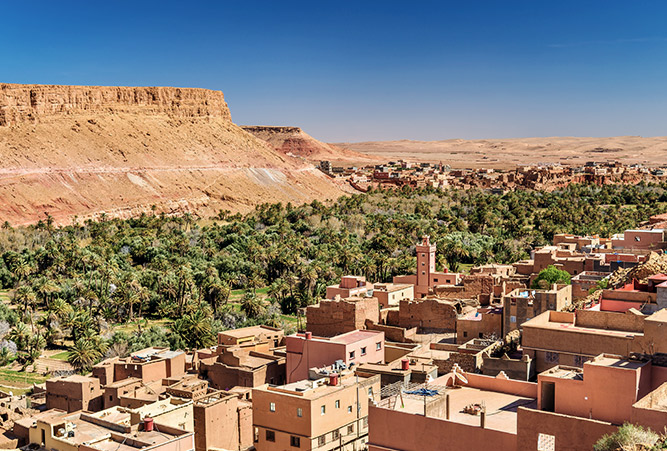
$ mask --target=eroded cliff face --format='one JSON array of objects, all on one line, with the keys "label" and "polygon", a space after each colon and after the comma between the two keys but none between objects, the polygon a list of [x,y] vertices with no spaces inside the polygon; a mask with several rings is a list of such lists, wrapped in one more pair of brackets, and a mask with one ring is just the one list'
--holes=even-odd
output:
[{"label": "eroded cliff face", "polygon": [[10,126],[22,123],[36,123],[60,118],[64,115],[133,113],[145,116],[154,115],[164,115],[177,118],[200,118],[217,117],[231,121],[231,115],[222,92],[195,88],[145,87],[104,87],[0,84],[0,126]]},{"label": "eroded cliff face", "polygon": [[25,85],[0,84],[0,222],[7,220],[13,224],[32,223],[50,213],[59,223],[69,223],[72,217],[129,216],[152,211],[171,213],[191,212],[205,216],[214,214],[219,210],[246,211],[263,202],[305,202],[315,199],[334,198],[344,193],[337,185],[301,159],[287,156],[234,124],[222,92],[187,88],[145,88]]}]

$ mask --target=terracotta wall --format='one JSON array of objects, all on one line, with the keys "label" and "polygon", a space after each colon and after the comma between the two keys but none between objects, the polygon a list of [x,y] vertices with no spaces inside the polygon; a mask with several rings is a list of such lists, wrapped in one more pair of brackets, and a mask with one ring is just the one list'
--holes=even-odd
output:
[{"label": "terracotta wall", "polygon": [[445,420],[371,406],[369,414],[369,451],[391,450],[414,451],[434,450],[447,451],[479,450],[492,449],[496,451],[517,451],[516,435],[510,433],[461,424]]},{"label": "terracotta wall", "polygon": [[537,450],[539,434],[553,436],[555,444],[555,451],[590,451],[597,440],[604,435],[615,432],[618,427],[609,423],[536,410],[523,407],[519,407],[517,413],[517,450]]}]

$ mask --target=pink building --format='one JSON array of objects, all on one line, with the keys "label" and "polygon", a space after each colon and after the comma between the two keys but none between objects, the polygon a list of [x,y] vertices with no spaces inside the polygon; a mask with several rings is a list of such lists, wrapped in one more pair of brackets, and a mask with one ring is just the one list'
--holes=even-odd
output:
[{"label": "pink building", "polygon": [[310,333],[291,335],[286,338],[287,366],[287,383],[308,379],[309,369],[331,366],[338,361],[342,361],[348,368],[352,365],[358,365],[362,363],[384,363],[384,331],[357,330],[329,338],[315,337]]},{"label": "pink building", "polygon": [[513,380],[501,373],[495,377],[466,373],[462,379],[451,373],[441,377],[428,384],[429,396],[404,392],[400,395],[383,392],[382,401],[369,408],[369,451],[413,451],[430,450],[461,451],[488,449],[507,451],[538,450],[569,451],[589,451],[601,436],[614,432],[626,421],[662,432],[667,419],[667,367],[663,357],[655,357],[651,360],[627,359],[604,354],[596,357],[581,368],[559,366],[540,374],[536,383]]}]

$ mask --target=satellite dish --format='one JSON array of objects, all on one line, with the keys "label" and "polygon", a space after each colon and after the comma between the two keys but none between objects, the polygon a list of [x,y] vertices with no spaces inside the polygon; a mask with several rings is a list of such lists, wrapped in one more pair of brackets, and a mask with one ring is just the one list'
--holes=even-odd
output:
[{"label": "satellite dish", "polygon": [[466,385],[468,384],[468,380],[467,379],[464,375],[458,372],[454,372],[455,384],[457,379],[462,385]]}]

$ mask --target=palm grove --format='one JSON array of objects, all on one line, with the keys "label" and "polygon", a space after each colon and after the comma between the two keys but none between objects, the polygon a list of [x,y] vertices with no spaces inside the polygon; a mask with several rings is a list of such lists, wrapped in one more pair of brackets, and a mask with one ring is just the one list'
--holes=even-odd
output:
[{"label": "palm grove", "polygon": [[[342,197],[327,205],[317,201],[300,206],[265,203],[246,215],[223,212],[211,220],[197,220],[191,216],[144,215],[134,219],[95,220],[56,229],[50,216],[33,226],[15,229],[5,223],[0,233],[0,285],[10,291],[14,310],[0,304],[0,333],[3,337],[0,363],[5,364],[15,357],[23,366],[32,363],[46,347],[68,347],[70,361],[77,369],[86,369],[105,356],[122,355],[153,344],[183,349],[213,345],[216,331],[260,323],[284,327],[283,319],[322,297],[328,284],[333,283],[343,274],[360,274],[374,281],[390,281],[393,276],[412,272],[415,265],[414,242],[427,233],[438,245],[438,265],[457,271],[465,264],[510,263],[526,257],[533,247],[548,244],[555,233],[598,234],[605,236],[633,227],[653,214],[666,211],[667,185],[633,185],[575,185],[553,192],[522,190],[499,195],[476,189],[443,191],[428,189],[375,190],[365,194]],[[167,319],[163,326],[143,327],[127,332],[112,326],[149,319]],[[229,302],[232,290],[243,290],[237,302]]]}]

